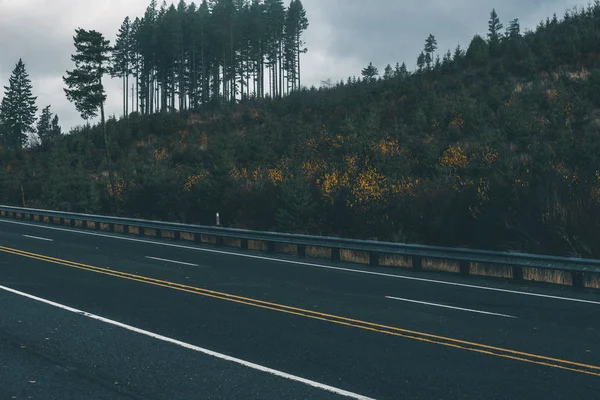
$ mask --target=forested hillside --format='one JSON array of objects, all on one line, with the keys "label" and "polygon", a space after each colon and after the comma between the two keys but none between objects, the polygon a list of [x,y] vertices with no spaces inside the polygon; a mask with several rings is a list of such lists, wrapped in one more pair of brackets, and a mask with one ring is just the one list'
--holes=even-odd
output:
[{"label": "forested hillside", "polygon": [[[280,28],[242,45],[242,34],[210,38],[216,31],[191,21],[183,31],[197,27],[199,37],[186,32],[182,47],[141,47],[117,43],[110,69],[129,88],[128,75],[134,82],[134,96],[122,99],[128,118],[109,118],[105,128],[115,185],[110,185],[102,125],[82,128],[27,149],[1,153],[0,201],[5,204],[213,224],[218,211],[225,226],[447,245],[600,257],[600,152],[600,2],[545,20],[533,32],[522,32],[517,19],[504,26],[492,11],[487,37],[475,36],[468,47],[438,56],[435,35],[426,38],[416,71],[408,71],[404,63],[386,67],[381,75],[372,64],[360,71],[360,77],[309,89],[301,86],[299,58],[304,46],[299,34],[309,25],[304,16],[291,24],[288,11],[279,16]],[[220,3],[236,5],[230,15],[259,10],[258,16],[266,17],[269,3],[216,1],[187,13],[193,6],[159,9],[154,17],[150,8],[134,29],[143,30],[144,22],[156,18],[154,29],[173,29],[169,19],[185,15],[217,21]],[[237,21],[245,21],[247,32],[258,32],[251,17],[217,24],[239,33]],[[119,44],[134,50],[133,65],[119,58]],[[255,78],[263,74],[269,96]],[[263,44],[271,50],[255,52]]]}]

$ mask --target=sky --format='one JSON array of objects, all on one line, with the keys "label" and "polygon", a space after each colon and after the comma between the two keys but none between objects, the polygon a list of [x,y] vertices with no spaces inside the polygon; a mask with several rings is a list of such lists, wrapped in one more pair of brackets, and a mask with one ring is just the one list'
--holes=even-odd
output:
[{"label": "sky", "polygon": [[[555,13],[561,18],[567,9],[587,3],[574,0],[353,0],[303,0],[310,26],[304,36],[308,49],[301,61],[302,84],[319,86],[329,78],[334,82],[353,76],[360,76],[360,70],[372,62],[382,74],[385,65],[405,62],[410,70],[415,69],[416,59],[428,35],[433,33],[438,43],[438,54],[443,55],[448,49],[453,50],[459,44],[465,49],[475,34],[486,35],[490,11],[495,8],[505,28],[510,20],[518,18],[521,24],[521,30],[534,29],[539,22]],[[31,79],[39,110],[51,104],[51,111],[59,116],[64,131],[84,123],[72,104],[68,102],[64,94],[62,76],[74,67],[70,57],[74,50],[73,43],[74,30],[78,27],[100,31],[113,43],[119,27],[126,16],[142,16],[150,0],[0,0],[0,86],[7,86],[9,77],[19,58],[23,59]],[[122,106],[122,91],[120,80],[111,80],[106,83],[107,96],[106,114],[119,116]]]}]

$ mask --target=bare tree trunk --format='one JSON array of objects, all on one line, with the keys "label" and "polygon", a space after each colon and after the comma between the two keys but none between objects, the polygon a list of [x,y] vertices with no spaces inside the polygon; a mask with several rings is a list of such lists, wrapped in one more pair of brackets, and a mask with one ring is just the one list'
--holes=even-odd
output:
[{"label": "bare tree trunk", "polygon": [[101,112],[101,122],[103,133],[105,145],[105,154],[107,165],[107,167],[111,189],[113,205],[113,211],[118,214],[119,212],[118,202],[116,198],[115,184],[110,160],[110,156],[108,139],[105,120],[104,103],[105,102],[101,102],[100,106]]}]

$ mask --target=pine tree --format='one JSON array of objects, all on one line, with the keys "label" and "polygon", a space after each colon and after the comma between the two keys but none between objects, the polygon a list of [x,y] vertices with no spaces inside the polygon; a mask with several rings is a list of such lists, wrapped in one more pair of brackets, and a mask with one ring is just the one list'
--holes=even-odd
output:
[{"label": "pine tree", "polygon": [[9,79],[9,86],[4,86],[5,94],[0,105],[0,123],[3,127],[3,135],[2,139],[4,147],[17,150],[22,148],[27,142],[29,133],[35,133],[33,125],[35,121],[35,115],[38,109],[35,103],[37,98],[32,95],[32,87],[30,79],[22,59],[19,59]]},{"label": "pine tree", "polygon": [[371,82],[376,80],[376,78],[379,74],[378,69],[370,62],[368,66],[366,68],[362,69],[361,74],[364,79]]},{"label": "pine tree", "polygon": [[403,62],[402,64],[396,63],[396,64],[394,72],[394,77],[402,79],[408,77],[409,73],[407,69],[406,64]]},{"label": "pine tree", "polygon": [[36,127],[37,134],[43,146],[47,146],[50,140],[51,133],[52,129],[52,115],[50,111],[50,104],[49,106],[44,107],[39,118],[37,122]]},{"label": "pine tree", "polygon": [[431,69],[431,66],[434,59],[434,55],[435,51],[437,48],[437,42],[434,36],[435,35],[429,34],[428,39],[427,37],[424,50],[425,54],[425,58],[424,60],[428,70]]},{"label": "pine tree", "polygon": [[59,119],[58,115],[55,114],[52,120],[50,134],[51,141],[55,140],[62,135],[62,130],[60,125],[59,124]]},{"label": "pine tree", "polygon": [[490,19],[488,23],[488,39],[490,50],[492,56],[498,56],[500,52],[500,39],[501,35],[500,32],[503,27],[495,10],[493,8],[490,14]]},{"label": "pine tree", "polygon": [[79,28],[75,30],[74,43],[77,52],[70,57],[75,64],[75,69],[67,72],[67,77],[63,76],[63,80],[67,87],[64,90],[68,100],[74,103],[77,110],[85,120],[97,116],[98,109],[100,109],[102,127],[105,144],[105,152],[111,191],[114,200],[115,186],[111,166],[105,119],[104,104],[106,97],[102,79],[108,71],[110,59],[110,42],[104,38],[102,34],[93,30],[89,31]]},{"label": "pine tree", "polygon": [[520,37],[520,26],[518,18],[517,18],[510,21],[509,26],[506,31],[506,37],[511,39],[515,39]]},{"label": "pine tree", "polygon": [[131,32],[132,34],[131,23],[128,15],[124,20],[117,34],[114,48],[112,54],[112,64],[110,70],[111,76],[121,78],[123,87],[123,116],[127,118],[128,112],[128,79],[131,72]]},{"label": "pine tree", "polygon": [[424,52],[422,51],[419,55],[417,59],[417,68],[419,72],[422,72],[424,67],[426,63],[426,56]]},{"label": "pine tree", "polygon": [[385,68],[383,78],[386,80],[392,79],[394,72],[390,64],[388,64]]}]

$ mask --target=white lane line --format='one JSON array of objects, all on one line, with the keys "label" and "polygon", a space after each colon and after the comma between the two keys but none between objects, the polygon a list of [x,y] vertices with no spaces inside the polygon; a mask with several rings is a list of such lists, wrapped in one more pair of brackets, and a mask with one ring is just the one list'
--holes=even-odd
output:
[{"label": "white lane line", "polygon": [[200,265],[190,263],[172,260],[154,257],[149,256],[145,256],[145,258],[156,260],[160,261],[173,263],[185,265],[190,266],[198,266]]},{"label": "white lane line", "polygon": [[163,242],[103,234],[93,232],[81,231],[75,230],[7,220],[0,218],[0,222],[16,224],[79,234],[103,237],[115,239],[177,248],[243,257],[298,265],[308,266],[325,269],[335,270],[400,279],[439,284],[498,292],[567,301],[591,304],[600,305],[600,301],[596,301],[541,294],[539,293],[525,292],[505,289],[452,282],[423,278],[362,270],[350,268],[338,267],[298,261],[273,258],[240,253],[174,244],[174,243]]},{"label": "white lane line", "polygon": [[374,399],[331,386],[323,384],[267,367],[210,350],[171,338],[128,325],[103,317],[83,311],[58,303],[12,289],[4,286],[0,286],[0,290],[6,291],[74,313],[96,320],[132,331],[158,340],[175,344],[179,346],[217,358],[236,363],[244,366],[250,368],[264,372],[290,380],[295,381],[320,389],[351,398],[363,400],[374,400]]},{"label": "white lane line", "polygon": [[22,236],[34,239],[42,240],[47,241],[53,241],[53,239],[39,237],[35,236],[27,235],[23,234]]},{"label": "white lane line", "polygon": [[484,314],[504,317],[511,318],[518,318],[510,315],[501,314],[470,309],[450,306],[433,303],[426,302],[407,299],[389,296],[386,296],[386,298],[391,299],[408,302],[421,304],[446,308],[457,310]]}]

